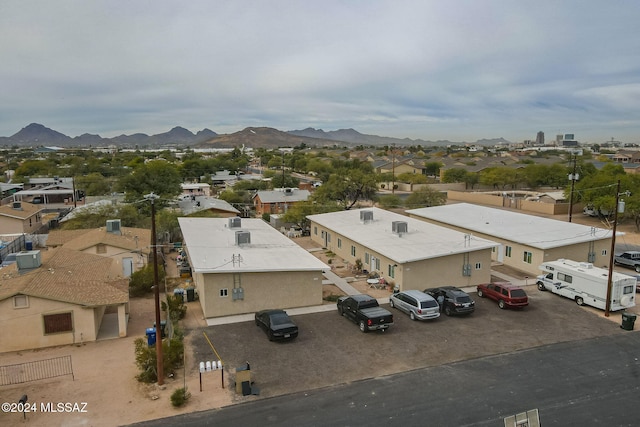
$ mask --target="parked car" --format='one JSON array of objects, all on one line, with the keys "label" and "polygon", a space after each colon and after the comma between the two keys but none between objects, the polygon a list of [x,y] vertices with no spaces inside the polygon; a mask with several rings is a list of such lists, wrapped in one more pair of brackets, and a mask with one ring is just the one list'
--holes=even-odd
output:
[{"label": "parked car", "polygon": [[15,253],[10,253],[6,255],[4,259],[2,259],[2,264],[1,262],[0,268],[14,264],[17,262],[16,258],[17,254]]},{"label": "parked car", "polygon": [[443,298],[441,310],[446,316],[470,314],[475,311],[475,302],[467,293],[456,287],[452,286],[444,286],[433,288],[425,289],[424,292],[430,295],[438,301],[439,295]]},{"label": "parked car", "polygon": [[636,272],[640,273],[640,251],[627,251],[619,254],[615,254],[614,259],[614,265],[620,265],[625,267],[634,269]]},{"label": "parked car", "polygon": [[439,305],[433,297],[427,294],[417,290],[408,290],[392,294],[389,299],[390,306],[398,309],[408,314],[412,320],[418,320],[437,319],[440,315]]},{"label": "parked car", "polygon": [[298,327],[290,318],[284,310],[277,309],[261,310],[255,314],[255,323],[265,331],[270,341],[278,339],[292,339],[298,337]]},{"label": "parked car", "polygon": [[380,307],[378,301],[370,295],[364,294],[339,297],[337,301],[337,309],[339,314],[358,324],[361,331],[366,332],[373,330],[379,330],[384,331],[394,323],[392,313],[384,308]]},{"label": "parked car", "polygon": [[507,307],[518,308],[522,308],[528,305],[528,297],[523,289],[508,282],[497,282],[495,283],[481,284],[477,286],[477,293],[479,297],[487,297],[498,302],[499,308],[503,309]]}]

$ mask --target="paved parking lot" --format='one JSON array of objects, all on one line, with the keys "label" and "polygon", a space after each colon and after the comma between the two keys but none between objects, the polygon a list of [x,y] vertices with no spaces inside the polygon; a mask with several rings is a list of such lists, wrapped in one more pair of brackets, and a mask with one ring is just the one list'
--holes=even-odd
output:
[{"label": "paved parking lot", "polygon": [[361,333],[357,326],[333,311],[293,316],[300,329],[299,338],[290,342],[269,342],[264,332],[256,326],[253,321],[195,329],[188,332],[196,360],[209,360],[213,353],[202,332],[206,333],[227,367],[227,375],[233,380],[235,368],[249,361],[255,384],[261,391],[260,396],[236,397],[238,401],[278,395],[349,382],[489,355],[506,353],[550,344],[613,334],[634,333],[620,329],[619,325],[590,310],[578,306],[570,300],[545,292],[538,291],[534,285],[526,288],[531,305],[523,310],[500,310],[495,302],[472,295],[476,302],[476,312],[466,317],[442,317],[434,321],[411,321],[407,315],[383,305],[394,313],[395,324],[386,332]]}]

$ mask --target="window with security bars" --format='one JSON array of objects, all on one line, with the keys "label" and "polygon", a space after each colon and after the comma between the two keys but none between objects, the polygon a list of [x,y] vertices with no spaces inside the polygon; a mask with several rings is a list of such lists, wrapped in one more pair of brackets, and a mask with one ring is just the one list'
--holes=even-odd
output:
[{"label": "window with security bars", "polygon": [[70,332],[73,330],[72,315],[69,311],[69,313],[62,313],[46,315],[43,316],[44,322],[44,329],[45,334],[51,334],[65,332]]}]

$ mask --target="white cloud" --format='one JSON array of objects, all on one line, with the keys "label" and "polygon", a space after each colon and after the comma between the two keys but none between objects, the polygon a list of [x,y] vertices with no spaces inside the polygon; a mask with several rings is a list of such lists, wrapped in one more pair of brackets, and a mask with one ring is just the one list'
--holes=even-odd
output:
[{"label": "white cloud", "polygon": [[110,136],[130,132],[160,133],[178,124],[194,131],[207,127],[219,133],[233,132],[248,126],[269,126],[284,130],[318,127],[328,130],[351,127],[365,133],[412,138],[463,140],[500,136],[514,140],[534,138],[536,131],[573,132],[583,141],[614,137],[640,143],[639,125],[630,118],[638,116],[638,86],[640,82],[640,43],[636,29],[640,11],[635,2],[563,1],[458,0],[447,2],[431,0],[297,2],[292,0],[215,2],[205,1],[87,1],[5,0],[0,6],[0,79],[3,83],[3,102],[0,106],[0,135],[10,135],[34,120],[72,136],[87,132]]}]

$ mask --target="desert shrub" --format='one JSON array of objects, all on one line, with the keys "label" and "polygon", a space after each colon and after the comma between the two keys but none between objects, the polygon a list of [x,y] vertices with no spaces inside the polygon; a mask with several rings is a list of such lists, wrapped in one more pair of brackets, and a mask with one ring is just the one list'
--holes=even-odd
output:
[{"label": "desert shrub", "polygon": [[166,302],[162,300],[161,307],[162,311],[167,312],[168,309],[168,318],[171,319],[174,324],[179,320],[183,319],[186,313],[187,307],[184,303],[184,299],[182,295],[166,295]]},{"label": "desert shrub", "polygon": [[[154,277],[153,264],[149,264],[141,269],[133,273],[130,278],[129,289],[130,287],[130,296],[142,296],[152,291],[154,283]],[[166,274],[163,266],[159,264],[158,267],[158,276],[159,284],[163,282]]]},{"label": "desert shrub", "polygon": [[174,407],[179,407],[183,405],[190,398],[191,394],[184,388],[180,388],[175,390],[172,394],[170,398],[171,402]]},{"label": "desert shrub", "polygon": [[[136,364],[141,371],[136,377],[140,382],[151,383],[158,381],[156,345],[149,346],[144,338],[138,338],[134,341],[135,347],[135,360]],[[181,333],[170,340],[163,340],[162,344],[163,362],[163,369],[165,373],[169,372],[182,365],[183,360],[184,346]]]},{"label": "desert shrub", "polygon": [[324,297],[323,296],[323,300],[331,302],[337,302],[337,301],[340,297],[340,295],[335,294],[331,294]]}]

